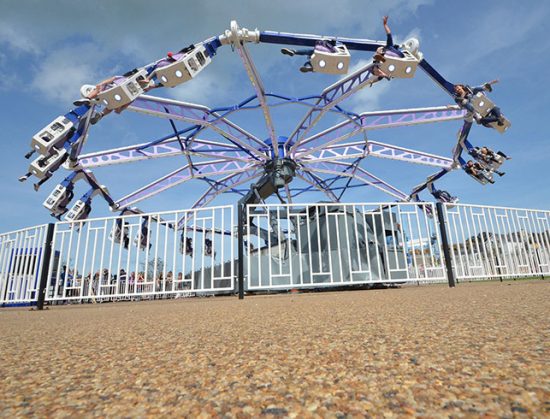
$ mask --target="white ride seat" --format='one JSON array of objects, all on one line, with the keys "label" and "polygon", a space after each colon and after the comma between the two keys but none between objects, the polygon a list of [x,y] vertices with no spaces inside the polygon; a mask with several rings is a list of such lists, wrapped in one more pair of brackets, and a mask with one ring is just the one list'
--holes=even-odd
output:
[{"label": "white ride seat", "polygon": [[91,206],[82,200],[78,200],[73,206],[70,210],[65,217],[65,221],[72,222],[86,219],[91,211]]},{"label": "white ride seat", "polygon": [[166,87],[174,87],[193,78],[211,62],[211,59],[203,46],[199,46],[194,49],[180,58],[175,62],[156,69],[153,73],[162,85]]},{"label": "white ride seat", "polygon": [[74,127],[74,125],[70,120],[63,116],[59,116],[51,123],[34,135],[31,142],[31,147],[35,150],[44,155],[48,154],[51,149],[55,146],[60,146],[67,138],[69,134]]},{"label": "white ride seat", "polygon": [[30,164],[29,168],[29,172],[33,175],[40,179],[48,176],[50,171],[53,172],[63,163],[67,156],[67,151],[64,149],[59,150],[52,148],[48,156],[41,156],[36,159]]},{"label": "white ride seat", "polygon": [[140,78],[147,78],[147,72],[144,68],[129,77],[120,84],[116,84],[112,87],[103,91],[98,94],[98,99],[108,110],[114,110],[132,102],[140,95],[144,92],[137,80]]},{"label": "white ride seat", "polygon": [[44,202],[43,206],[50,211],[53,215],[62,215],[67,211],[66,206],[71,200],[73,195],[72,191],[69,191],[68,188],[60,184],[56,186],[56,187]]},{"label": "white ride seat", "polygon": [[331,52],[318,50],[314,50],[314,53],[311,55],[310,60],[314,71],[319,73],[334,74],[346,74],[348,71],[351,56],[346,46],[342,44],[334,46],[336,52]]},{"label": "white ride seat", "polygon": [[407,50],[403,50],[402,52],[405,56],[401,57],[387,53],[384,55],[385,61],[380,64],[380,69],[393,78],[410,78],[414,77],[419,61],[417,57]]}]

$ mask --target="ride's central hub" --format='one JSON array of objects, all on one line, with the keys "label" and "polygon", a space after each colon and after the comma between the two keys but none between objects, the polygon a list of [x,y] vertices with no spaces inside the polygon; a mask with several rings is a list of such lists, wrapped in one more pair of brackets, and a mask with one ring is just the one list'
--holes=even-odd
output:
[{"label": "ride's central hub", "polygon": [[290,141],[287,145],[288,137],[282,136],[277,137],[277,146],[278,156],[275,155],[275,153],[271,138],[266,139],[264,142],[267,146],[262,150],[269,154],[272,159],[279,158],[285,158],[287,155],[287,151],[292,147],[293,143]]},{"label": "ride's central hub", "polygon": [[297,164],[293,160],[289,158],[276,158],[267,162],[265,166],[266,175],[270,177],[271,183],[275,189],[281,188],[292,181],[295,175],[296,171]]}]

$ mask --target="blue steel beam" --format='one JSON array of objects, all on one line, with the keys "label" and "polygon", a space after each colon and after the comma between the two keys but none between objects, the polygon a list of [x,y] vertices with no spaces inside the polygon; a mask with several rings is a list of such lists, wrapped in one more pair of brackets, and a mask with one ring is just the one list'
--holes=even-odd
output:
[{"label": "blue steel beam", "polygon": [[385,41],[376,41],[372,40],[351,38],[327,36],[322,36],[310,34],[301,34],[270,31],[261,31],[259,39],[260,43],[265,43],[285,45],[293,45],[314,47],[317,42],[324,39],[332,39],[344,44],[345,44],[348,49],[353,50],[375,52],[378,47],[387,45]]}]

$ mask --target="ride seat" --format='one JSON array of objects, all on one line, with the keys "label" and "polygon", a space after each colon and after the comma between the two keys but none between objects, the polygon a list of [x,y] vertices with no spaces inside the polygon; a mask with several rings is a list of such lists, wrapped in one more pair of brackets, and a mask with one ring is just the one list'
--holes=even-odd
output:
[{"label": "ride seat", "polygon": [[495,105],[486,95],[481,92],[479,92],[472,96],[471,101],[470,101],[473,107],[476,111],[478,113],[483,117],[487,116],[490,112],[495,106]]},{"label": "ride seat", "polygon": [[385,61],[379,65],[380,69],[393,78],[410,78],[414,77],[419,61],[412,53],[404,49],[402,52],[404,56],[402,57],[388,53],[384,54]]},{"label": "ride seat", "polygon": [[335,52],[322,51],[316,49],[309,59],[311,63],[314,71],[319,73],[334,74],[346,74],[348,71],[351,56],[346,46],[342,44],[334,46]]},{"label": "ride seat", "polygon": [[114,110],[123,106],[127,105],[135,100],[140,95],[144,92],[137,80],[140,78],[147,78],[147,72],[145,69],[141,69],[131,76],[119,84],[116,84],[112,87],[103,91],[98,94],[98,99],[108,110]]},{"label": "ride seat", "polygon": [[59,116],[48,125],[33,136],[31,143],[31,147],[35,150],[44,155],[48,154],[53,147],[61,145],[60,143],[64,142],[73,128],[74,128],[74,124],[64,116]]},{"label": "ride seat", "polygon": [[73,206],[65,217],[65,220],[69,222],[74,222],[79,220],[83,220],[87,218],[91,211],[91,206],[82,200],[78,200]]},{"label": "ride seat", "polygon": [[179,58],[175,62],[156,69],[153,74],[164,87],[174,87],[193,78],[211,62],[211,59],[203,46],[199,46],[188,53]]},{"label": "ride seat", "polygon": [[47,209],[52,213],[56,215],[60,215],[64,214],[67,210],[66,206],[70,201],[73,196],[73,192],[66,187],[60,184],[59,183],[46,200],[44,201],[43,206]]},{"label": "ride seat", "polygon": [[36,159],[31,163],[29,167],[29,171],[35,176],[40,179],[46,177],[49,173],[54,171],[64,162],[68,155],[65,149],[58,150],[54,148],[52,148],[48,156],[41,156]]},{"label": "ride seat", "polygon": [[511,122],[504,117],[503,118],[502,125],[498,125],[498,122],[493,122],[487,125],[501,133],[503,133],[511,126]]}]

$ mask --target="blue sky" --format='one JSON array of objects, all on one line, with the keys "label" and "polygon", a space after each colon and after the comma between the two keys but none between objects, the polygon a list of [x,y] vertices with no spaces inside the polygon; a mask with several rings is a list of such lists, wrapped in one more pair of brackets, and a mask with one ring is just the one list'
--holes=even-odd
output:
[{"label": "blue sky", "polygon": [[[427,59],[450,81],[478,84],[497,77],[501,80],[491,97],[514,124],[505,136],[477,125],[473,129],[469,139],[476,145],[487,145],[514,157],[502,167],[506,174],[493,185],[483,186],[457,170],[436,185],[458,196],[462,202],[517,207],[550,209],[550,198],[547,168],[550,157],[548,119],[549,99],[544,85],[550,64],[550,2],[486,1],[481,9],[476,1],[389,0],[384,2],[347,0],[339,1],[209,1],[109,2],[0,0],[0,95],[2,138],[0,142],[0,232],[53,221],[41,203],[67,172],[62,169],[36,193],[31,182],[19,183],[16,179],[26,172],[29,162],[23,158],[35,133],[57,116],[66,113],[78,97],[79,87],[145,64],[192,43],[223,33],[233,18],[246,28],[376,39],[384,39],[381,17],[389,13],[391,29],[398,41],[414,35],[420,39],[421,49]],[[198,78],[177,88],[152,93],[213,107],[236,103],[254,93],[237,54],[225,46]],[[445,105],[453,101],[420,70],[414,79],[382,82],[350,99],[344,106],[355,111]],[[294,96],[316,94],[336,79],[329,76],[299,73],[300,60],[281,55],[276,45],[248,45],[267,90]],[[96,151],[147,141],[170,133],[168,123],[144,116],[125,113],[107,117],[92,129],[86,151]],[[450,157],[460,122],[373,132],[369,138]],[[97,170],[98,179],[118,198],[182,165],[181,157]],[[433,168],[370,158],[362,166],[406,192],[434,172]],[[189,208],[205,189],[205,183],[190,182],[138,205],[145,210],[164,210]],[[349,190],[342,200],[350,202],[388,201],[389,197],[368,188]],[[246,118],[239,117],[238,123],[261,138],[266,138],[265,125],[259,114],[252,113]],[[293,120],[280,115],[279,133],[283,135],[297,123],[304,109],[292,109]],[[106,204],[96,200],[91,216],[111,215]],[[352,55],[352,64],[357,66],[370,55],[357,53]],[[225,195],[214,203],[235,203],[236,195]],[[320,195],[310,195],[308,201],[322,199]]]}]

